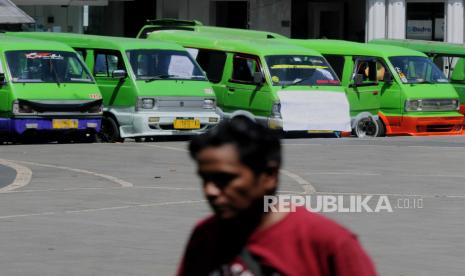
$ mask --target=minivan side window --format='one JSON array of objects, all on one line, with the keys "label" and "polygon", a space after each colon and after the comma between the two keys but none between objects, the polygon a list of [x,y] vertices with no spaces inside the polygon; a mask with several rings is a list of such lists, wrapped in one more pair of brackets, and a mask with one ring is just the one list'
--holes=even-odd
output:
[{"label": "minivan side window", "polygon": [[253,76],[255,72],[260,72],[260,66],[258,61],[258,57],[248,56],[236,54],[233,59],[233,64],[232,81],[234,82],[253,83]]},{"label": "minivan side window", "polygon": [[75,51],[81,56],[83,60],[85,60],[87,56],[87,52],[86,49],[80,48],[74,48]]},{"label": "minivan side window", "polygon": [[465,59],[463,58],[457,58],[456,61],[455,67],[450,69],[453,69],[450,79],[451,79],[451,82],[462,82],[462,84],[465,80]]},{"label": "minivan side window", "polygon": [[94,69],[94,73],[96,77],[111,77],[114,70],[125,70],[121,54],[117,51],[105,52],[96,51],[95,54]]},{"label": "minivan side window", "polygon": [[343,70],[344,70],[345,60],[344,56],[334,55],[324,55],[325,58],[331,66],[337,75],[340,80],[342,80]]},{"label": "minivan side window", "polygon": [[380,73],[384,76],[384,72],[378,72],[378,67],[380,63],[375,59],[371,59],[356,59],[355,61],[355,65],[354,72],[352,78],[354,80],[356,75],[362,75],[364,84],[373,84],[377,83],[379,79],[378,74],[379,73]]},{"label": "minivan side window", "polygon": [[[197,62],[205,72],[210,82],[215,83],[219,83],[222,79],[225,64],[226,60],[226,53],[221,51],[202,49],[198,49],[196,55],[194,56]],[[191,54],[193,52],[189,51]]]}]

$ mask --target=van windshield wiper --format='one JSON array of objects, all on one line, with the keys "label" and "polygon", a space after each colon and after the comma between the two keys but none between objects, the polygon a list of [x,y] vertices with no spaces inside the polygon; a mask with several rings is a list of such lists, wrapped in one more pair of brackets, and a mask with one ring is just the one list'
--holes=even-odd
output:
[{"label": "van windshield wiper", "polygon": [[282,89],[284,89],[290,86],[291,86],[302,83],[303,82],[312,78],[312,76],[308,76],[310,77],[300,79],[300,78],[295,79],[294,81],[288,84],[284,84],[282,85]]},{"label": "van windshield wiper", "polygon": [[421,81],[418,81],[413,84],[435,84],[436,82],[431,81],[422,79]]},{"label": "van windshield wiper", "polygon": [[152,76],[146,79],[145,78],[145,82],[151,82],[157,80],[164,80],[175,77],[178,77],[178,75],[162,74],[160,75]]}]

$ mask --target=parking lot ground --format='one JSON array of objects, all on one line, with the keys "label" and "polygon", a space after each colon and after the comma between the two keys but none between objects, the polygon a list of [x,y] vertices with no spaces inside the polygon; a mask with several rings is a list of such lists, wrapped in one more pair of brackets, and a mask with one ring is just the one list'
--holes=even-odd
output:
[{"label": "parking lot ground", "polygon": [[2,165],[0,165],[0,188],[1,188],[13,182],[16,176],[16,171],[13,169],[9,167]]},{"label": "parking lot ground", "polygon": [[[203,199],[193,163],[188,156],[186,140],[149,143],[10,145],[0,146],[0,186],[3,190],[0,194],[0,275],[173,275],[187,238],[194,223],[210,212]],[[325,214],[355,232],[374,260],[381,275],[463,275],[465,228],[465,170],[465,137],[394,137],[374,139],[284,139],[284,166],[281,177],[280,194],[297,194],[359,196],[387,197],[393,208],[393,212],[329,213]],[[413,205],[421,200],[421,208],[406,208],[406,204]],[[7,185],[21,180],[23,185],[12,187]],[[24,168],[19,177],[14,168]]]}]

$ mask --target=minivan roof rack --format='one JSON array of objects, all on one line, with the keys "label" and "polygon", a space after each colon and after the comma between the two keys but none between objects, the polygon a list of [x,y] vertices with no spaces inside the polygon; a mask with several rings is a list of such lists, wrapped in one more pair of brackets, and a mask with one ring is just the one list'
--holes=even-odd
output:
[{"label": "minivan roof rack", "polygon": [[196,20],[187,20],[171,19],[167,18],[169,19],[155,19],[153,20],[149,19],[148,18],[147,23],[155,25],[172,26],[201,26],[203,25],[200,21]]}]

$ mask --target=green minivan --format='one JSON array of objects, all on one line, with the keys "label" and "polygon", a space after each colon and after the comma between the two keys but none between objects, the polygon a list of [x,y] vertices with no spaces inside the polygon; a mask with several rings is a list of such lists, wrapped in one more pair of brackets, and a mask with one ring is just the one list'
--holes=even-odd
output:
[{"label": "green minivan", "polygon": [[212,85],[225,118],[229,118],[239,115],[245,115],[271,128],[287,131],[336,132],[351,130],[349,109],[349,105],[343,89],[338,78],[321,54],[301,47],[273,40],[261,41],[254,39],[236,39],[227,34],[188,31],[182,30],[163,30],[149,33],[148,40],[161,40],[179,43],[187,49],[205,71]]},{"label": "green minivan", "polygon": [[18,38],[1,34],[0,39],[0,135],[4,141],[6,136],[10,140],[35,137],[41,135],[47,138],[71,139],[75,141],[86,142],[93,141],[94,134],[100,131],[102,114],[102,98],[94,79],[77,53],[70,47],[64,44],[55,42],[29,39]]},{"label": "green minivan", "polygon": [[148,25],[143,26],[137,35],[137,39],[138,38],[146,39],[151,32],[166,30],[180,30],[196,32],[214,33],[223,34],[227,35],[231,37],[238,37],[243,38],[247,37],[256,38],[286,38],[285,36],[275,33],[263,31],[249,30],[245,32],[241,29],[229,28],[222,27],[208,26],[203,25],[200,21],[194,20],[163,19],[158,19],[156,20],[147,20]]},{"label": "green minivan", "polygon": [[126,38],[62,33],[10,33],[17,36],[28,37],[59,41],[67,44],[81,54],[87,64],[91,69],[102,94],[104,102],[104,115],[102,125],[102,138],[110,142],[122,141],[126,138],[134,138],[138,140],[157,136],[176,135],[193,135],[200,134],[217,125],[221,118],[217,107],[215,94],[203,71],[184,48],[179,45],[173,43]]},{"label": "green minivan", "polygon": [[458,112],[459,106],[459,101],[457,93],[438,67],[422,53],[412,50],[399,47],[367,44],[334,40],[299,40],[293,39],[291,43],[319,51],[329,62],[341,78],[350,102],[352,111],[357,113],[363,110],[369,110],[373,115],[375,110],[379,107],[379,135],[446,135],[461,134],[464,117]]},{"label": "green minivan", "polygon": [[442,69],[449,80],[455,88],[459,96],[461,104],[460,112],[465,115],[465,45],[463,44],[441,42],[435,41],[413,40],[389,39],[377,39],[370,41],[370,43],[377,44],[390,45],[404,47],[425,53],[429,57],[430,57],[437,66]]}]

